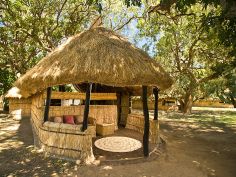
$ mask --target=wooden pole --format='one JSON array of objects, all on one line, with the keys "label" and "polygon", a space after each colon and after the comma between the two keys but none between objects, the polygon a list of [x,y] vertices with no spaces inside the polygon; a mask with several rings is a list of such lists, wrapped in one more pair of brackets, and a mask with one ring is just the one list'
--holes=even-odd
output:
[{"label": "wooden pole", "polygon": [[143,97],[142,95],[143,106],[144,122],[144,127],[143,144],[143,152],[145,157],[148,157],[149,155],[149,114],[148,110],[147,95],[147,86],[144,86],[142,87],[143,91]]},{"label": "wooden pole", "polygon": [[159,95],[158,97],[159,91],[159,89],[158,88],[154,88],[153,90],[154,98],[155,96],[155,100],[154,109],[155,107],[154,112],[154,120],[158,120],[158,101]]},{"label": "wooden pole", "polygon": [[88,119],[89,111],[90,99],[90,95],[92,88],[92,83],[89,83],[86,90],[86,95],[85,106],[84,111],[83,124],[82,131],[85,131],[87,129],[88,125]]},{"label": "wooden pole", "polygon": [[129,93],[129,115],[131,112],[132,108],[132,104],[131,93]]},{"label": "wooden pole", "polygon": [[65,92],[65,85],[59,85],[59,92]]},{"label": "wooden pole", "polygon": [[117,111],[118,123],[118,127],[120,125],[121,117],[121,92],[117,92]]},{"label": "wooden pole", "polygon": [[44,122],[48,121],[49,112],[49,108],[51,103],[51,87],[49,87],[47,88],[47,92],[46,103],[44,113]]}]

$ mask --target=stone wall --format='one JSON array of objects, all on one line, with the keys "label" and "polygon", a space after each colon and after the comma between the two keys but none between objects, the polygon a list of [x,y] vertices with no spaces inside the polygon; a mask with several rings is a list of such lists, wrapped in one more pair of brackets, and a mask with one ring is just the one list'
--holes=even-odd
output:
[{"label": "stone wall", "polygon": [[[139,114],[129,114],[127,120],[126,128],[131,129],[137,131],[141,133],[143,133],[144,129],[144,116]],[[149,136],[150,139],[149,140],[153,143],[157,143],[158,137],[159,125],[157,120],[150,119],[149,122],[150,123]]]}]

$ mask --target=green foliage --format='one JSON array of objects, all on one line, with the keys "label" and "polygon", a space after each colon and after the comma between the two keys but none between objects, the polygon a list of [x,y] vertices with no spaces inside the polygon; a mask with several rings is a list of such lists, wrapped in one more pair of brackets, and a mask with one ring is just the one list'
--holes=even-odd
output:
[{"label": "green foliage", "polygon": [[233,70],[229,73],[228,73],[217,79],[208,83],[205,87],[207,97],[208,96],[215,97],[219,98],[222,102],[232,104],[235,106],[236,106],[236,71],[234,70]]},{"label": "green foliage", "polygon": [[156,42],[156,57],[157,59],[171,75],[174,78],[175,82],[170,92],[171,96],[175,97],[182,101],[185,105],[193,96],[196,100],[204,95],[204,90],[201,90],[199,86],[203,85],[210,80],[215,78],[223,73],[223,71],[219,71],[217,72],[212,69],[222,65],[232,60],[228,55],[229,48],[219,44],[219,40],[212,29],[205,30],[203,23],[201,22],[202,16],[206,16],[211,12],[211,8],[203,10],[201,5],[194,6],[186,12],[187,15],[183,15],[174,8],[170,8],[170,13],[162,13],[152,14],[149,21],[139,20],[139,27],[142,36],[147,35],[154,38],[154,42],[158,38]]},{"label": "green foliage", "polygon": [[[91,21],[97,13],[98,8],[97,4],[89,3],[89,1],[83,0],[50,0],[52,1],[44,0],[2,0],[0,6],[0,65],[3,70],[7,70],[10,75],[23,74],[30,68],[36,64],[41,58],[51,51],[63,41],[70,36],[75,34],[83,30],[88,27]],[[9,80],[10,83],[13,80]]]},{"label": "green foliage", "polygon": [[4,70],[0,69],[0,84],[1,82],[0,91],[0,95],[1,95],[7,92],[11,87],[11,83],[13,83],[14,82],[16,78],[15,77],[12,73],[7,70]]},{"label": "green foliage", "polygon": [[[178,15],[183,15],[188,16],[189,14],[188,12],[196,5],[201,5],[201,9],[193,13],[197,15],[206,9],[210,12],[207,14],[202,14],[199,18],[199,22],[201,22],[206,32],[211,31],[216,35],[219,40],[218,43],[224,45],[228,48],[231,48],[228,51],[229,55],[235,58],[235,59],[230,62],[231,68],[232,69],[236,67],[236,3],[235,0],[226,0],[224,1],[218,0],[165,0],[158,1],[150,1],[153,2],[149,4],[148,1],[142,3],[147,6],[147,8],[151,7],[152,10],[148,13],[168,14],[174,16],[173,11],[170,10],[173,8],[180,14]],[[156,7],[154,10],[152,7]]]},{"label": "green foliage", "polygon": [[125,5],[126,3],[127,7],[134,6],[139,6],[140,7],[142,3],[141,0],[125,0]]}]

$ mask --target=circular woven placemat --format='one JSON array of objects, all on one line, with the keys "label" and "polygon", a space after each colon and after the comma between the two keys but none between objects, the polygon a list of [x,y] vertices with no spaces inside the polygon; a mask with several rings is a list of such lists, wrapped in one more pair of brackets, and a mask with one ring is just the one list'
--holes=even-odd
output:
[{"label": "circular woven placemat", "polygon": [[99,139],[95,141],[95,145],[96,147],[105,151],[116,152],[129,152],[134,151],[142,147],[142,146],[141,142],[135,139],[127,137],[115,136],[111,137],[107,137]]}]

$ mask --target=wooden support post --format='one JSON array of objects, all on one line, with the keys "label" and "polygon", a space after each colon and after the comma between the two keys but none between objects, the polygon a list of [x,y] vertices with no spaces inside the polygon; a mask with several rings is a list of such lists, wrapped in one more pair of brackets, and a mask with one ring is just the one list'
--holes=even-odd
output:
[{"label": "wooden support post", "polygon": [[65,85],[59,85],[59,92],[65,92]]},{"label": "wooden support post", "polygon": [[121,92],[117,92],[117,111],[118,123],[118,127],[120,125],[121,117]]},{"label": "wooden support post", "polygon": [[49,108],[51,103],[51,87],[49,87],[47,88],[47,92],[46,103],[44,113],[44,122],[48,121],[49,112]]},{"label": "wooden support post", "polygon": [[155,100],[154,109],[155,107],[154,112],[154,120],[158,120],[158,101],[159,95],[158,97],[159,89],[158,88],[154,88],[153,91],[154,96]]},{"label": "wooden support post", "polygon": [[131,112],[132,108],[132,104],[131,93],[129,93],[129,115]]},{"label": "wooden support post", "polygon": [[147,86],[143,86],[142,88],[143,90],[143,94],[142,98],[143,104],[143,108],[144,120],[145,118],[144,123],[144,127],[143,144],[143,152],[145,157],[148,157],[149,155],[149,114],[148,110],[147,95]]},{"label": "wooden support post", "polygon": [[82,131],[85,131],[87,129],[88,125],[88,119],[89,111],[90,99],[90,95],[92,88],[92,83],[89,83],[86,90],[86,95],[85,106],[84,111],[83,124]]}]

